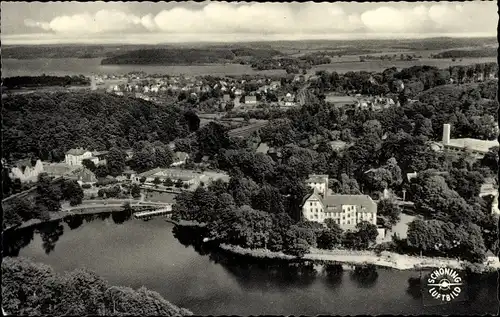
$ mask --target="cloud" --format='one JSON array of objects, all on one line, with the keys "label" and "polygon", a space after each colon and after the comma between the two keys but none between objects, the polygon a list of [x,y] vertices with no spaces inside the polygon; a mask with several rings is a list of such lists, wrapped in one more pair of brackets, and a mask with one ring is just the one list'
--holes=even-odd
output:
[{"label": "cloud", "polygon": [[458,4],[444,3],[435,4],[430,6],[426,5],[420,5],[413,8],[404,8],[400,9],[392,7],[385,6],[372,10],[368,10],[361,14],[361,20],[367,29],[373,32],[416,32],[420,31],[439,32],[474,32],[491,31],[492,33],[496,30],[497,18],[496,7],[492,7],[491,10],[485,10],[492,3],[484,2],[477,2],[475,3],[462,3]]},{"label": "cloud", "polygon": [[41,28],[47,31],[48,31],[51,29],[49,23],[39,22],[29,19],[25,19],[24,22],[25,25],[29,27]]},{"label": "cloud", "polygon": [[440,32],[447,33],[496,31],[497,18],[496,11],[488,2],[475,2],[455,4],[443,3],[430,5],[426,4],[415,5],[409,4],[403,7],[383,6],[370,10],[347,13],[343,4],[317,3],[303,3],[299,4],[269,3],[232,4],[220,2],[211,2],[197,7],[187,8],[179,5],[167,10],[163,10],[156,14],[151,13],[141,16],[118,10],[101,10],[94,14],[85,13],[59,16],[48,22],[25,20],[25,26],[39,28],[59,34],[84,34],[113,33],[130,30],[137,33],[148,32],[175,34],[273,34],[320,34],[357,32],[362,33],[397,33]]},{"label": "cloud", "polygon": [[133,28],[142,24],[141,18],[132,14],[128,14],[118,10],[100,10],[93,15],[86,13],[78,14],[70,16],[65,15],[56,17],[49,22],[38,22],[30,20],[25,20],[25,25],[31,27],[38,27],[58,33],[65,34],[91,34],[122,31]]}]

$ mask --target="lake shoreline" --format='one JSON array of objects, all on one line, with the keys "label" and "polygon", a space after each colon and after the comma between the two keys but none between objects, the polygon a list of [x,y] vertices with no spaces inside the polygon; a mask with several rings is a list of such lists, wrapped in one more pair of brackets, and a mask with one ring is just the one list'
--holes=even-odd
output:
[{"label": "lake shoreline", "polygon": [[[311,262],[321,264],[340,264],[349,266],[356,265],[374,265],[378,267],[394,269],[404,271],[439,268],[440,267],[447,267],[459,270],[465,269],[469,262],[449,258],[423,257],[414,256],[385,251],[378,254],[372,251],[351,251],[339,249],[333,250],[325,250],[314,248],[302,257],[298,257],[278,252],[271,251],[267,249],[251,249],[222,243],[217,246],[222,250],[236,255],[247,256],[259,259],[274,259],[278,260]],[[479,264],[479,273],[486,273],[500,269],[500,261]],[[201,224],[193,221],[184,221],[186,220],[174,221],[169,219],[165,221],[181,227],[205,227],[205,224]],[[205,238],[204,242],[210,241]]]},{"label": "lake shoreline", "polygon": [[[78,212],[72,211],[66,211],[50,212],[50,219],[45,220],[37,219],[31,219],[17,226],[12,226],[5,229],[4,228],[4,232],[9,231],[13,231],[17,230],[24,229],[45,223],[47,223],[62,220],[67,217],[77,215],[94,215],[114,212],[118,211],[116,207],[107,207],[107,210],[103,210],[103,208],[91,210],[87,210]],[[112,208],[114,210],[108,210]]]}]

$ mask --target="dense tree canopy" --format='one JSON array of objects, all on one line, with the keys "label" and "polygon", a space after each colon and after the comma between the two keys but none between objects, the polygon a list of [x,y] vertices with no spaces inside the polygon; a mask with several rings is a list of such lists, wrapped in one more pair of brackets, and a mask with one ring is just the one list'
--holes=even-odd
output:
[{"label": "dense tree canopy", "polygon": [[40,92],[27,95],[15,95],[3,99],[3,130],[4,136],[3,149],[5,158],[18,159],[31,156],[54,161],[62,160],[66,151],[72,148],[82,147],[91,150],[108,150],[114,147],[125,149],[140,141],[159,141],[167,143],[178,137],[186,136],[189,132],[189,125],[181,111],[174,107],[163,107],[141,99],[127,98],[106,94],[83,92],[61,93],[44,93]]},{"label": "dense tree canopy", "polygon": [[75,270],[62,275],[57,274],[47,265],[35,263],[23,258],[4,258],[2,262],[2,308],[10,315],[51,315],[55,316],[76,315],[93,315],[110,316],[151,315],[174,316],[193,315],[188,310],[177,307],[167,301],[157,293],[143,287],[135,291],[128,287],[114,286],[110,285],[104,280],[92,272],[84,270]]}]

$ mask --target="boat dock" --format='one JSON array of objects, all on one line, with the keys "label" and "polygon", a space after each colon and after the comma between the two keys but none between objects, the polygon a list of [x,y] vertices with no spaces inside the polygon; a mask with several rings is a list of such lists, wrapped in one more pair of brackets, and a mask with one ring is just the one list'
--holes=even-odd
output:
[{"label": "boat dock", "polygon": [[171,215],[172,211],[172,204],[168,204],[166,207],[160,209],[148,211],[138,212],[134,213],[134,217],[137,219],[148,219],[159,216],[167,216]]}]

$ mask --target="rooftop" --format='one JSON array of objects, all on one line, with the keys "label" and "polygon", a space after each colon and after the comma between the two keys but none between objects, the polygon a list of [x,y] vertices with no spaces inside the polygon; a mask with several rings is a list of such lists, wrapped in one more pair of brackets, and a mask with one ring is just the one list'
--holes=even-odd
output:
[{"label": "rooftop", "polygon": [[345,205],[349,205],[360,206],[366,208],[366,212],[376,213],[377,209],[377,204],[372,200],[370,196],[366,195],[328,195],[322,200],[320,196],[313,192],[313,193],[307,196],[305,200],[314,199],[319,200],[327,207],[339,207]]},{"label": "rooftop", "polygon": [[267,154],[267,152],[268,152],[270,148],[269,147],[266,142],[265,144],[264,141],[262,144],[261,142],[256,150],[256,153],[260,153]]},{"label": "rooftop", "polygon": [[498,140],[488,141],[490,140],[482,140],[470,138],[461,138],[457,139],[450,139],[449,144],[445,146],[460,148],[466,148],[470,150],[486,153],[491,148],[496,146],[500,146]]},{"label": "rooftop", "polygon": [[65,153],[68,155],[73,155],[77,156],[82,155],[87,152],[89,152],[90,151],[80,148],[76,149],[71,149]]},{"label": "rooftop", "polygon": [[306,182],[309,183],[319,183],[324,182],[328,179],[328,175],[309,175],[309,176]]}]

